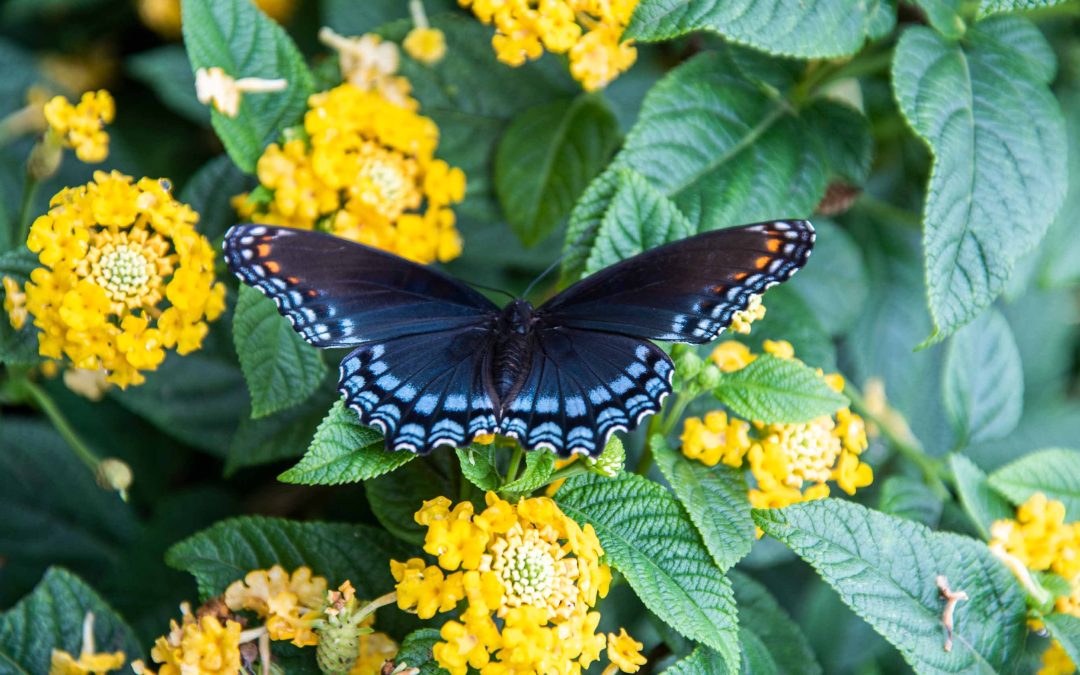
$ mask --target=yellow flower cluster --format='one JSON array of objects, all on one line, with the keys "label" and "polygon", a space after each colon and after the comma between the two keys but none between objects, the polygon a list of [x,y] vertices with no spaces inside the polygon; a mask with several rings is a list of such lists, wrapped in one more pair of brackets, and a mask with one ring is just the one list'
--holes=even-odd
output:
[{"label": "yellow flower cluster", "polygon": [[100,90],[96,92],[85,92],[77,105],[73,105],[63,96],[53,97],[44,107],[44,114],[49,127],[48,138],[63,146],[74,149],[77,157],[83,162],[96,163],[104,161],[108,154],[109,135],[103,130],[105,125],[112,122],[115,116],[115,103],[108,91]]},{"label": "yellow flower cluster", "polygon": [[256,165],[262,187],[272,192],[272,200],[265,204],[242,194],[234,202],[241,216],[259,222],[306,229],[319,229],[424,263],[451,260],[461,253],[461,241],[450,205],[463,200],[466,180],[463,172],[434,157],[439,130],[431,120],[380,96],[347,83],[311,97],[304,124],[307,140],[293,139],[269,146]]},{"label": "yellow flower cluster", "polygon": [[121,651],[110,653],[97,653],[95,648],[93,627],[94,621],[94,614],[89,612],[84,617],[80,655],[77,659],[64,650],[53,649],[51,653],[49,675],[104,675],[109,672],[121,669],[125,662],[125,654]]},{"label": "yellow flower cluster", "polygon": [[35,220],[26,245],[37,254],[42,265],[34,270],[26,287],[26,307],[39,329],[39,353],[55,360],[66,356],[76,368],[108,371],[107,381],[123,386],[144,382],[142,372],[156,369],[170,348],[183,355],[199,348],[208,330],[208,324],[224,311],[224,285],[215,282],[213,248],[194,228],[198,214],[172,197],[168,181],[144,178],[136,182],[120,173],[95,172],[94,180],[84,186],[64,189],[53,198],[49,212]]},{"label": "yellow flower cluster", "polygon": [[181,622],[171,621],[171,631],[166,635],[158,638],[151,650],[151,659],[162,666],[156,672],[151,670],[141,661],[134,662],[131,667],[139,675],[237,675],[241,668],[240,646],[241,636],[241,626],[237,621],[220,618],[211,613],[205,613],[200,616],[193,614],[185,602],[181,607],[182,617]]},{"label": "yellow flower cluster", "polygon": [[545,49],[549,52],[568,55],[572,74],[588,92],[604,87],[632,65],[636,58],[636,51],[629,41],[623,41],[623,34],[637,5],[637,0],[458,0],[462,6],[469,7],[482,22],[495,24],[496,31],[492,43],[499,60],[512,66],[520,66],[528,60],[539,58]]},{"label": "yellow flower cluster", "polygon": [[437,663],[454,675],[464,675],[471,667],[483,675],[532,674],[579,674],[598,658],[607,644],[614,666],[633,673],[643,661],[639,645],[623,634],[606,636],[595,632],[601,615],[590,609],[607,593],[611,578],[609,567],[601,562],[603,551],[591,526],[582,527],[562,513],[553,500],[544,497],[524,499],[513,505],[489,491],[486,496],[486,508],[477,514],[469,501],[454,505],[444,496],[425,502],[414,518],[427,528],[424,551],[437,558],[437,566],[418,558],[390,564],[397,586],[397,606],[425,618],[454,609],[462,599],[467,605],[456,620],[446,621],[441,630],[442,640],[433,649]]},{"label": "yellow flower cluster", "polygon": [[[996,520],[991,527],[991,547],[1000,549],[1017,560],[1030,571],[1055,573],[1069,582],[1071,593],[1055,598],[1055,610],[1080,618],[1080,522],[1065,523],[1066,511],[1063,502],[1048,499],[1043,493],[1036,493],[1017,509],[1015,519]],[[1069,675],[1077,669],[1059,642],[1055,639],[1043,655],[1043,663],[1038,675]]]},{"label": "yellow flower cluster", "polygon": [[428,27],[418,27],[410,31],[402,42],[402,46],[409,55],[414,59],[428,65],[435,64],[444,58],[446,51],[445,35],[441,30]]},{"label": "yellow flower cluster", "polygon": [[272,640],[288,640],[298,647],[315,645],[318,641],[312,624],[321,617],[328,586],[325,578],[314,576],[308,567],[299,567],[291,575],[278,564],[267,570],[255,570],[248,573],[243,580],[235,582],[228,587],[224,595],[225,604],[233,611],[250,610],[265,620],[265,625]]},{"label": "yellow flower cluster", "polygon": [[[712,411],[702,418],[692,417],[685,421],[681,438],[684,456],[711,466],[721,463],[740,468],[746,461],[757,485],[749,491],[750,502],[757,508],[778,508],[794,503],[819,499],[829,495],[828,481],[832,481],[849,495],[873,482],[872,468],[858,459],[868,445],[864,421],[845,407],[833,416],[826,416],[801,424],[767,424],[731,418],[724,411]],[[737,371],[757,358],[746,346],[734,341],[726,341],[716,347],[709,358],[725,373]],[[789,342],[765,340],[764,351],[780,358],[794,359],[794,351]],[[843,378],[835,373],[824,377],[836,391],[843,391]]]}]

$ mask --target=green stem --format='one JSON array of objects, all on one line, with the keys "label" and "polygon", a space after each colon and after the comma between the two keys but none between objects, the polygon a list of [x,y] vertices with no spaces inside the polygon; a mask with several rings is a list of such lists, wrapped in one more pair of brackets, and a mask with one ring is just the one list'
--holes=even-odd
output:
[{"label": "green stem", "polygon": [[504,482],[504,484],[511,482],[517,478],[517,477],[524,454],[522,446],[516,442]]},{"label": "green stem", "polygon": [[642,454],[635,469],[635,473],[642,476],[647,475],[653,463],[654,456],[652,444],[652,440],[654,436],[661,433],[662,423],[661,425],[662,413],[651,416],[647,429],[645,444]]},{"label": "green stem", "polygon": [[548,484],[579,474],[589,472],[584,459],[580,459],[553,472],[549,477]]},{"label": "green stem", "polygon": [[939,461],[927,455],[918,439],[909,433],[902,434],[887,420],[883,419],[867,409],[866,402],[858,388],[850,383],[845,383],[844,394],[852,401],[852,408],[864,418],[876,425],[892,447],[903,457],[917,466],[922,473],[926,483],[936,495],[944,499],[949,499],[951,494],[942,477],[944,470]]},{"label": "green stem", "polygon": [[25,180],[18,222],[19,231],[19,235],[14,243],[17,248],[25,245],[29,235],[31,224],[31,212],[34,200],[39,184],[39,180],[28,173]]},{"label": "green stem", "polygon": [[29,397],[46,416],[82,462],[96,475],[100,460],[95,454],[83,441],[61,412],[59,408],[47,392],[31,380],[27,379],[20,384]]}]

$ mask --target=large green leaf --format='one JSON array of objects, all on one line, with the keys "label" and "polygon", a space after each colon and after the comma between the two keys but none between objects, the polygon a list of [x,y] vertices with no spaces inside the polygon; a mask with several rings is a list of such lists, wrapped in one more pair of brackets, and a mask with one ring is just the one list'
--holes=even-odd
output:
[{"label": "large green leaf", "polygon": [[94,646],[99,653],[123,651],[129,662],[142,656],[142,651],[132,631],[107,603],[82,580],[62,568],[54,567],[49,569],[33,592],[9,610],[0,615],[0,672],[12,675],[45,675],[49,672],[52,649],[60,649],[78,658],[82,647],[82,625],[87,612],[94,615]]},{"label": "large green leaf", "polygon": [[[828,315],[819,315],[796,289],[802,282],[801,278],[794,282],[769,289],[763,296],[762,301],[767,310],[764,318],[755,321],[750,335],[741,338],[753,352],[765,352],[764,345],[766,340],[782,339],[791,343],[799,360],[815,368],[820,368],[828,372],[836,371],[836,346],[821,320]],[[849,293],[853,300],[858,298],[858,292]]]},{"label": "large green leaf", "polygon": [[274,301],[253,287],[241,285],[233,322],[233,335],[241,367],[251,395],[252,405],[252,417],[258,418],[302,403],[316,390],[328,371],[319,350],[305,341],[278,312]]},{"label": "large green leaf", "polygon": [[612,176],[617,182],[616,191],[600,225],[585,264],[585,273],[590,274],[618,262],[660,245],[682,239],[694,233],[694,228],[673,203],[656,188],[652,187],[640,173],[627,169],[621,169]]},{"label": "large green leaf", "polygon": [[718,33],[729,40],[771,53],[807,58],[837,57],[857,53],[869,35],[879,33],[881,28],[875,25],[877,4],[858,0],[810,0],[794,3],[781,0],[703,0],[695,3],[682,0],[640,0],[625,37],[646,41],[666,40],[697,30],[706,30]]},{"label": "large green leaf", "polygon": [[[393,590],[394,584],[389,565],[391,559],[405,560],[415,552],[385,532],[369,526],[318,522],[300,522],[277,518],[255,517],[239,517],[223,521],[178,543],[168,550],[165,560],[168,565],[195,575],[201,596],[208,597],[222,593],[229,584],[244,577],[247,572],[280,564],[289,572],[301,566],[308,566],[315,575],[324,576],[332,588],[346,580],[351,581],[359,597],[373,599]],[[399,611],[384,611],[379,614],[378,624],[391,630],[401,627]]]},{"label": "large green leaf", "polygon": [[915,0],[915,4],[923,10],[931,26],[941,34],[951,39],[956,39],[962,36],[967,27],[962,17],[962,0]]},{"label": "large green leaf", "polygon": [[753,522],[750,515],[751,509],[747,496],[747,486],[740,470],[721,464],[711,467],[688,459],[668,446],[662,436],[655,436],[650,439],[655,461],[694,523],[719,569],[726,571],[748,554],[755,539]]},{"label": "large green leaf", "polygon": [[949,458],[960,502],[974,523],[980,535],[986,540],[990,540],[990,528],[995,520],[1014,517],[1013,510],[1005,499],[991,487],[985,474],[968,457],[953,453]]},{"label": "large green leaf", "polygon": [[730,573],[739,610],[740,638],[743,648],[743,673],[755,675],[818,675],[821,670],[807,639],[797,625],[764,586],[745,574],[734,571]]},{"label": "large green leaf", "polygon": [[990,474],[989,484],[1015,504],[1022,504],[1035,493],[1041,492],[1049,498],[1065,503],[1068,521],[1080,520],[1080,451],[1062,449],[1047,449],[1024,456]]},{"label": "large green leaf", "polygon": [[462,475],[470,482],[481,490],[495,490],[499,485],[501,478],[497,466],[497,447],[493,444],[484,445],[480,444],[472,444],[464,448],[457,448],[456,453],[459,459]]},{"label": "large green leaf", "polygon": [[1015,261],[1039,242],[1063,202],[1067,183],[1064,124],[1060,108],[1047,86],[1056,68],[1048,43],[1030,22],[1017,17],[998,17],[980,22],[968,30],[963,43],[952,42],[927,28],[905,30],[897,47],[893,64],[893,84],[900,108],[915,132],[926,141],[935,157],[923,217],[925,225],[924,246],[929,305],[935,326],[932,338],[941,339],[972,319],[1003,290]]},{"label": "large green leaf", "polygon": [[198,230],[212,241],[222,237],[229,227],[237,221],[237,215],[231,204],[232,197],[249,190],[253,187],[254,179],[241,171],[227,155],[221,155],[209,161],[197,170],[184,185],[180,193],[180,201],[187,203],[199,214]]},{"label": "large green leaf", "polygon": [[287,80],[287,88],[279,92],[244,95],[236,117],[228,117],[215,110],[210,111],[213,126],[236,165],[250,173],[254,173],[257,160],[266,146],[275,140],[284,129],[299,122],[307,106],[307,99],[313,91],[313,79],[302,56],[285,30],[247,0],[182,0],[182,20],[184,40],[192,70],[217,67],[236,79],[252,77]]},{"label": "large green leaf", "polygon": [[1061,645],[1074,663],[1080,662],[1080,619],[1071,615],[1058,613],[1053,613],[1043,618],[1052,635]]},{"label": "large green leaf", "polygon": [[817,371],[794,359],[782,359],[770,354],[762,354],[743,369],[724,375],[713,391],[714,395],[734,412],[743,418],[768,423],[804,423],[825,415],[830,415],[849,404],[848,399],[830,387]]},{"label": "large green leaf", "polygon": [[[755,520],[765,532],[783,542],[808,563],[837,591],[845,602],[897,648],[908,662],[919,673],[993,673],[1013,667],[1022,651],[1026,632],[1026,604],[1023,592],[1009,571],[994,558],[984,544],[959,535],[934,532],[916,523],[876,512],[850,502],[828,499],[776,509],[754,511]],[[969,599],[956,608],[953,650],[944,650],[945,630],[941,622],[944,604],[935,581],[944,575],[951,589],[967,592]]]},{"label": "large green leaf", "polygon": [[1023,370],[1018,349],[1008,324],[999,312],[990,310],[957,332],[951,339],[946,355],[942,389],[943,401],[958,437],[963,443],[1005,436],[1015,428],[1021,417],[1024,393]]},{"label": "large green leaf", "polygon": [[417,545],[423,542],[427,528],[416,523],[414,517],[424,501],[440,496],[459,494],[458,482],[465,480],[453,475],[457,468],[449,453],[436,453],[430,456],[412,461],[393,472],[365,482],[365,493],[372,512],[383,527],[393,535],[404,541]]},{"label": "large green leaf", "polygon": [[516,117],[506,130],[497,148],[494,167],[495,189],[508,223],[527,246],[547,237],[569,213],[574,202],[590,181],[604,167],[620,143],[619,127],[614,115],[600,96],[583,95],[571,100],[554,101],[528,110]]},{"label": "large green leaf", "polygon": [[[861,252],[849,233],[827,219],[814,218],[814,226],[817,232],[813,253],[805,268],[800,271],[789,289],[804,301],[811,315],[833,336],[845,334],[857,320],[864,310],[869,293],[869,280]],[[774,312],[772,302],[780,298],[782,289],[773,289],[766,297],[767,321]],[[807,359],[797,343],[786,333],[764,333],[774,338],[781,335],[795,345],[797,354]],[[821,367],[827,365],[814,361],[807,361]]]},{"label": "large green leaf", "polygon": [[612,175],[620,168],[634,169],[676,204],[698,232],[774,218],[781,212],[787,217],[809,216],[825,192],[829,169],[821,143],[826,132],[818,127],[819,115],[799,116],[791,105],[775,93],[773,81],[788,78],[787,71],[765,58],[726,48],[719,52],[704,53],[671,71],[651,89],[642,106],[639,118],[607,171],[594,180],[572,211],[566,242],[564,280],[576,279],[582,272],[619,182]]},{"label": "large green leaf", "polygon": [[153,90],[166,106],[186,118],[199,124],[207,124],[210,120],[210,113],[207,107],[200,103],[196,97],[195,80],[190,62],[184,48],[179,45],[168,45],[139,52],[126,60],[125,66],[129,73]]},{"label": "large green leaf", "polygon": [[249,417],[242,420],[227,450],[225,470],[227,476],[242,468],[303,456],[318,427],[339,395],[333,387],[324,386],[302,404],[263,418],[253,419]]},{"label": "large green leaf", "polygon": [[887,477],[881,487],[878,507],[882,512],[921,523],[930,527],[936,527],[941,517],[944,505],[942,498],[927,486],[923,480],[908,475],[894,475]]},{"label": "large green leaf", "polygon": [[722,675],[730,672],[727,663],[721,654],[705,647],[698,647],[686,657],[678,661],[663,671],[663,675]]},{"label": "large green leaf", "polygon": [[721,575],[700,536],[676,499],[660,486],[637,475],[625,473],[613,478],[584,475],[569,478],[555,495],[565,513],[580,523],[593,525],[609,560],[624,576],[649,610],[684,636],[699,642],[722,654],[729,673],[737,672],[739,663],[735,609],[730,582]]},{"label": "large green leaf", "polygon": [[372,428],[361,425],[354,411],[345,407],[343,400],[337,400],[318,427],[305,455],[298,464],[281,474],[279,480],[290,483],[331,485],[366,480],[389,472],[413,459],[417,455],[407,452],[393,452],[385,450],[382,434]]}]

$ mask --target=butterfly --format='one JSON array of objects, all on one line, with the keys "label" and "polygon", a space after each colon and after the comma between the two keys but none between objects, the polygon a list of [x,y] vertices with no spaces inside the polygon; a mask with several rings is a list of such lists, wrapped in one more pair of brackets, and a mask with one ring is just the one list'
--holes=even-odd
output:
[{"label": "butterfly", "polygon": [[363,423],[383,431],[387,449],[426,454],[439,445],[463,447],[479,436],[498,433],[515,439],[528,450],[546,449],[563,456],[600,454],[614,430],[630,431],[658,409],[672,388],[673,362],[652,340],[702,344],[715,339],[754,296],[787,279],[805,264],[814,244],[814,228],[805,220],[784,220],[710,231],[640,253],[584,278],[537,307],[520,298],[501,308],[472,288],[432,268],[324,233],[254,224],[235,225],[225,236],[224,251],[229,268],[243,281],[269,296],[303,339],[319,348],[351,348],[340,364],[339,391]]}]

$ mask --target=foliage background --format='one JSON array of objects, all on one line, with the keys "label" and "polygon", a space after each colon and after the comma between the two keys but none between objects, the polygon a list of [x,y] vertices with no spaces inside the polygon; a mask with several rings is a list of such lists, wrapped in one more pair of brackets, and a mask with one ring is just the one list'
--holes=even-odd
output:
[{"label": "foliage background", "polygon": [[[403,72],[441,132],[440,156],[467,172],[469,195],[458,211],[465,253],[446,267],[461,278],[518,292],[569,243],[563,281],[663,236],[648,199],[670,198],[694,230],[816,212],[830,185],[855,186],[859,197],[834,218],[818,217],[819,243],[810,264],[791,285],[768,293],[766,316],[749,340],[788,339],[808,365],[842,372],[858,386],[878,376],[919,445],[884,435],[868,451],[876,482],[853,500],[903,519],[983,539],[988,521],[1037,488],[1078,500],[1080,464],[1072,453],[1030,463],[985,483],[985,475],[1040,449],[1079,448],[1080,410],[1074,395],[1080,257],[1080,6],[1072,2],[1011,15],[1012,2],[851,3],[827,0],[787,5],[764,28],[751,3],[700,3],[700,14],[675,11],[672,0],[643,2],[630,32],[640,39],[638,63],[603,92],[584,96],[555,56],[515,70],[494,61],[487,29],[448,2],[428,2],[428,12],[447,33],[450,53],[434,70],[405,59]],[[41,582],[34,601],[54,604],[56,626],[38,625],[38,636],[68,634],[82,615],[72,607],[107,601],[131,628],[117,627],[133,655],[163,631],[178,602],[220,589],[242,569],[274,559],[310,564],[333,581],[363,568],[374,589],[389,584],[383,561],[417,540],[409,515],[421,498],[465,490],[455,454],[442,452],[386,475],[353,457],[355,449],[379,443],[356,428],[339,429],[291,471],[335,398],[325,368],[286,361],[280,378],[307,377],[310,395],[281,400],[282,386],[252,384],[235,349],[231,312],[214,326],[203,350],[182,358],[171,355],[146,384],[90,404],[54,381],[43,384],[94,451],[128,461],[137,476],[128,503],[101,489],[46,421],[26,406],[6,405],[0,419],[0,607],[9,608]],[[791,548],[765,537],[732,572],[746,668],[754,671],[862,673],[949,669],[935,650],[935,618],[903,603],[889,617],[890,592],[906,597],[904,573],[886,574],[890,560],[936,561],[975,588],[1005,584],[1000,569],[968,569],[986,558],[985,547],[889,521],[874,521],[845,548],[834,528],[864,516],[833,502],[762,515],[757,524]],[[201,231],[216,242],[234,217],[227,198],[253,186],[243,171],[280,129],[269,116],[239,121],[254,134],[238,141],[195,100],[190,62],[217,65],[236,45],[190,27],[187,45],[162,41],[140,24],[131,4],[120,0],[10,0],[0,8],[0,118],[22,106],[28,86],[50,78],[40,56],[102,51],[114,62],[107,83],[118,103],[108,167],[136,176],[168,176],[202,216]],[[408,11],[398,0],[304,0],[286,27],[323,85],[327,57],[314,36],[323,24],[347,36],[375,30],[399,40]],[[694,646],[651,614],[624,583],[605,605],[605,623],[628,626],[664,666]],[[1027,670],[1047,641],[1022,634],[1018,595],[981,625],[993,667]],[[0,234],[15,231],[30,138],[0,145]],[[5,324],[0,327],[0,357],[8,369],[33,360],[34,348]],[[90,169],[70,158],[37,196],[35,215],[58,188],[88,181]],[[873,561],[858,588],[843,585],[843,563],[826,543]],[[267,78],[304,65],[267,61],[273,41],[264,41],[249,56]],[[13,653],[3,637],[18,631],[19,610],[0,618],[0,653]],[[707,672],[710,655],[700,650],[670,672]],[[348,523],[355,536],[333,538],[321,521]],[[783,650],[800,630],[813,655]],[[385,628],[400,639],[415,625],[399,617]],[[301,96],[272,102],[296,113],[304,108]],[[229,304],[247,301],[233,284]],[[631,467],[642,442],[630,439]],[[226,519],[254,515],[295,520]],[[916,564],[915,577],[935,572]]]}]

